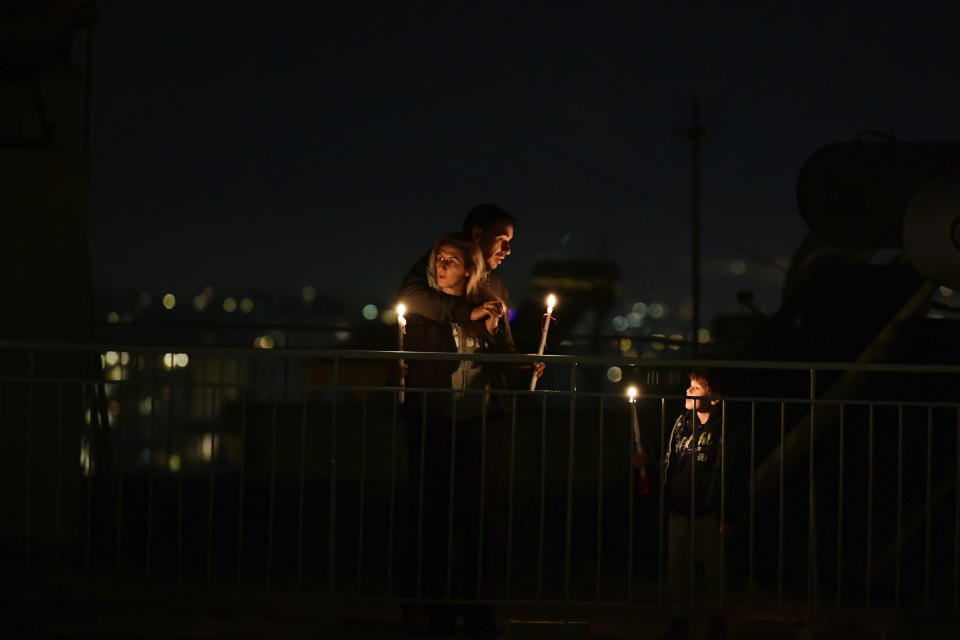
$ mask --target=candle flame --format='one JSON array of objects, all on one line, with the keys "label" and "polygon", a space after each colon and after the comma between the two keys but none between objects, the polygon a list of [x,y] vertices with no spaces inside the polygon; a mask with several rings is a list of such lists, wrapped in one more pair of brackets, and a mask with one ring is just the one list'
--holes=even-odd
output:
[{"label": "candle flame", "polygon": [[549,294],[546,300],[547,307],[551,309],[555,307],[556,305],[556,299],[555,295],[551,293],[552,294]]},{"label": "candle flame", "polygon": [[401,317],[405,315],[406,309],[405,305],[403,303],[399,303],[396,308],[396,311],[397,315]]},{"label": "candle flame", "polygon": [[627,390],[627,394],[629,398],[630,402],[634,402],[639,394],[638,390],[636,386],[630,386]]}]

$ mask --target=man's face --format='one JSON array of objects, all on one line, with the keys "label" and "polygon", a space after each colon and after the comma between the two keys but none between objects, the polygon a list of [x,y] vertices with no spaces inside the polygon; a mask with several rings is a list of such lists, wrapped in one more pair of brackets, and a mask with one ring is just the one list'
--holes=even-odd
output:
[{"label": "man's face", "polygon": [[514,234],[513,226],[507,222],[498,222],[489,227],[485,232],[475,228],[474,237],[478,244],[488,269],[495,270],[511,252],[511,244]]},{"label": "man's face", "polygon": [[697,396],[695,397],[687,397],[685,401],[685,408],[688,410],[695,410],[699,412],[709,412],[718,401],[716,399],[710,400],[710,391],[705,387],[701,381],[691,378],[689,386],[686,391],[686,396]]}]

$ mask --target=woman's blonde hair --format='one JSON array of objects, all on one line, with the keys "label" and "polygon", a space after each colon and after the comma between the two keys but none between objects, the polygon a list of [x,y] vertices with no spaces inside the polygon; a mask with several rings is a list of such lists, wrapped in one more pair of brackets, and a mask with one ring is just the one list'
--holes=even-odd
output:
[{"label": "woman's blonde hair", "polygon": [[484,279],[485,266],[481,251],[473,240],[460,233],[449,233],[441,236],[435,243],[430,253],[428,269],[432,282],[436,287],[436,257],[439,250],[444,247],[454,248],[462,252],[464,259],[464,269],[469,272],[465,289],[466,298],[479,299],[481,292],[481,284]]}]

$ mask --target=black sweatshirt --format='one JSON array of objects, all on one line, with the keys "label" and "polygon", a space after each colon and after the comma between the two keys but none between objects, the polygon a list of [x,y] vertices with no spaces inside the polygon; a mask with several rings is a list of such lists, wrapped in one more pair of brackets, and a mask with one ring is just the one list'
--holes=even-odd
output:
[{"label": "black sweatshirt", "polygon": [[[671,432],[668,445],[665,474],[665,499],[670,508],[683,515],[690,516],[692,487],[695,486],[695,513],[697,517],[719,512],[720,508],[721,440],[721,411],[718,409],[712,412],[706,424],[700,424],[696,412],[686,411],[678,417]],[[692,446],[695,438],[697,446]]]}]

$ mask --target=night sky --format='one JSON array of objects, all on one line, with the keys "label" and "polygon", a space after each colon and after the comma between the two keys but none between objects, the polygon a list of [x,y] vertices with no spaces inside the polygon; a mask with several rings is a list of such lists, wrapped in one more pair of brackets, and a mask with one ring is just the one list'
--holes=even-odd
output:
[{"label": "night sky", "polygon": [[636,301],[666,301],[670,314],[689,299],[690,144],[672,128],[689,124],[692,95],[699,94],[708,134],[703,143],[703,325],[718,310],[736,310],[735,291],[752,288],[765,312],[777,309],[785,267],[806,231],[795,204],[796,173],[814,149],[863,129],[890,130],[903,140],[960,138],[955,40],[960,9],[923,9],[918,3],[790,6],[771,2],[729,9],[729,3],[640,3],[570,8],[353,3],[336,9],[320,3],[136,2],[102,0],[94,53],[93,137],[94,175],[89,213],[94,285],[99,293],[173,290],[187,300],[207,284],[226,294],[265,292],[295,295],[309,282],[323,294],[389,305],[405,270],[443,231],[457,228],[465,212],[477,202],[498,202],[521,220],[512,256],[501,267],[516,302],[526,291],[531,266],[543,257],[612,259],[623,270],[624,308]]}]

